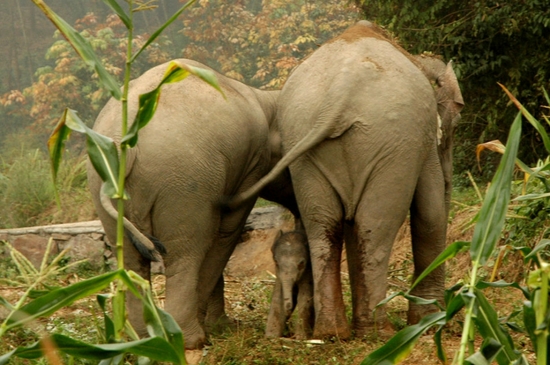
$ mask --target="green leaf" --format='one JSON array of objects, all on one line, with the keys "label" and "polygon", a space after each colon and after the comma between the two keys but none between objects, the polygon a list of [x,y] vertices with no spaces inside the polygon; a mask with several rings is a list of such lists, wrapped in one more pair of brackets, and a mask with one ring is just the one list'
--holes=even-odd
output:
[{"label": "green leaf", "polygon": [[[78,358],[82,358],[94,360],[100,360],[109,359],[125,353],[131,353],[140,356],[144,356],[159,361],[166,362],[170,362],[174,364],[184,364],[167,341],[158,337],[149,338],[125,343],[94,345],[79,341],[60,334],[52,334],[51,339],[55,344],[60,352]],[[14,352],[10,353],[10,357],[15,356],[27,359],[35,359],[43,356],[39,341],[28,347],[19,347]],[[0,365],[4,359],[5,354],[0,360]]]},{"label": "green leaf", "polygon": [[434,335],[434,342],[436,345],[437,356],[443,364],[447,364],[447,357],[444,350],[442,343],[442,334],[444,326],[441,326],[436,332]]},{"label": "green leaf", "polygon": [[138,131],[147,125],[152,118],[157,108],[162,86],[165,84],[173,83],[181,81],[191,75],[197,76],[202,80],[206,82],[217,90],[225,97],[225,96],[217,81],[215,74],[213,71],[192,66],[180,61],[172,61],[169,64],[162,79],[154,90],[139,96],[139,102],[138,111],[134,120],[127,133],[122,139],[121,143],[126,143],[130,147],[134,147],[138,139]]},{"label": "green leaf", "polygon": [[108,294],[101,294],[96,297],[99,305],[103,313],[104,320],[105,326],[105,332],[104,336],[105,342],[109,343],[113,343],[115,339],[115,328],[114,323],[107,313],[106,306],[107,300],[112,297]]},{"label": "green leaf", "polygon": [[530,260],[536,260],[538,264],[537,252],[538,253],[549,246],[550,246],[550,240],[548,239],[542,239],[531,251],[528,255],[525,256],[524,261],[524,262],[528,262]]},{"label": "green leaf", "polygon": [[[190,0],[171,16],[158,30],[154,32],[151,36],[132,58],[130,62],[132,62],[154,41],[164,30],[167,27],[179,17],[179,15],[194,3],[197,0]],[[109,1],[115,1],[111,0]]]},{"label": "green leaf", "polygon": [[52,169],[53,180],[56,181],[58,171],[66,141],[69,137],[71,133],[71,129],[66,126],[65,122],[67,115],[69,109],[65,109],[54,130],[50,136],[47,143],[48,148],[50,157],[50,161]]},{"label": "green leaf", "polygon": [[459,295],[455,295],[447,304],[446,313],[446,320],[448,321],[454,317],[465,305],[465,302],[463,297],[460,293]]},{"label": "green leaf", "polygon": [[125,25],[127,29],[131,29],[134,27],[133,26],[129,17],[115,0],[103,0],[103,2],[109,6],[118,16]]},{"label": "green leaf", "polygon": [[503,329],[498,319],[497,313],[480,290],[475,289],[474,294],[476,298],[476,302],[473,319],[480,334],[485,340],[492,339],[502,345],[502,351],[500,351],[496,357],[499,364],[508,364],[517,359],[518,358],[518,354],[515,349],[513,342],[508,332]]},{"label": "green leaf", "polygon": [[422,305],[428,305],[432,304],[436,305],[441,309],[443,310],[443,308],[439,302],[435,299],[427,299],[416,296],[411,295],[406,293],[404,296],[406,299],[415,304]]},{"label": "green leaf", "polygon": [[529,122],[537,131],[540,135],[543,141],[546,150],[550,153],[550,139],[545,129],[529,112],[503,85],[499,84],[501,86],[508,96],[524,116]]},{"label": "green leaf", "polygon": [[160,337],[168,341],[182,362],[185,359],[183,334],[179,326],[170,314],[159,308],[154,303],[151,291],[147,291],[147,293],[143,303],[144,307],[144,320],[150,336],[155,336]]},{"label": "green leaf", "polygon": [[387,343],[367,356],[361,363],[361,365],[374,365],[378,364],[382,365],[396,364],[406,358],[420,337],[425,331],[434,326],[437,325],[441,326],[445,324],[445,312],[436,312],[423,317],[418,324],[407,327],[403,329],[386,342]]},{"label": "green leaf", "polygon": [[379,308],[378,307],[386,304],[393,299],[398,296],[404,296],[405,294],[405,292],[401,291],[400,292],[396,292],[391,294],[387,297],[378,303],[375,308]]},{"label": "green leaf", "polygon": [[114,78],[105,69],[99,59],[98,59],[89,43],[73,28],[47,6],[43,0],[32,0],[34,4],[42,10],[42,11],[59,30],[79,55],[85,63],[94,69],[98,75],[101,82],[114,98],[120,100],[122,95],[120,87]]},{"label": "green leaf", "polygon": [[474,231],[470,253],[473,261],[483,265],[493,252],[496,245],[500,237],[510,199],[510,192],[517,151],[521,134],[521,115],[519,112],[511,127],[505,153],[502,158],[485,198]]},{"label": "green leaf", "polygon": [[18,311],[13,313],[6,322],[7,324],[7,329],[13,328],[21,325],[39,317],[47,316],[79,299],[95,293],[109,286],[112,281],[116,279],[121,279],[134,294],[140,297],[139,293],[126,272],[123,269],[103,274],[71,285],[67,287],[56,289],[32,301],[25,305]]},{"label": "green leaf", "polygon": [[470,242],[458,241],[448,246],[418,277],[415,281],[410,287],[409,292],[422,280],[427,276],[434,270],[442,264],[448,260],[455,257],[459,253],[463,251],[470,246]]},{"label": "green leaf", "polygon": [[490,365],[499,352],[503,346],[497,341],[491,338],[489,338],[484,340],[480,350],[466,359],[469,362],[474,365]]},{"label": "green leaf", "polygon": [[5,354],[0,356],[0,365],[4,365],[8,363],[12,356],[16,353],[18,349],[17,348]]},{"label": "green leaf", "polygon": [[110,138],[97,133],[87,127],[86,133],[87,139],[87,149],[89,158],[94,168],[104,182],[104,191],[110,198],[123,198],[123,193],[118,191],[118,182],[119,166],[118,151],[114,141]]},{"label": "green leaf", "polygon": [[101,178],[106,184],[106,192],[109,196],[114,198],[122,196],[118,191],[118,177],[119,167],[118,152],[115,144],[113,140],[98,133],[89,128],[78,116],[76,111],[66,108],[56,127],[48,140],[48,146],[50,153],[50,158],[54,179],[56,178],[65,141],[70,134],[71,130],[86,134],[88,154],[93,166]]},{"label": "green leaf", "polygon": [[512,287],[521,290],[525,297],[525,298],[529,299],[530,297],[530,293],[528,289],[528,288],[521,286],[519,283],[515,282],[510,283],[506,282],[503,280],[498,280],[500,281],[493,282],[489,282],[481,281],[476,284],[476,288],[480,289],[484,289],[488,287],[500,288],[507,287]]},{"label": "green leaf", "polygon": [[[538,343],[537,338],[537,322],[535,309],[534,309],[532,300],[527,300],[529,301],[524,301],[523,306],[523,316],[524,326],[527,333],[534,347],[536,354],[537,352]],[[533,295],[534,297],[534,292]]]},{"label": "green leaf", "polygon": [[4,298],[5,297],[0,296],[0,305],[4,306],[7,309],[11,312],[11,311],[15,310],[15,307]]}]

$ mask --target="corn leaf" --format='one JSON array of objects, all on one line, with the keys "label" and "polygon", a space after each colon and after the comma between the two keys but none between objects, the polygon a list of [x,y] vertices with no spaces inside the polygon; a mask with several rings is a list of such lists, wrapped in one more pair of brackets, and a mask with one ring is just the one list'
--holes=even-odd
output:
[{"label": "corn leaf", "polygon": [[106,309],[107,300],[111,298],[111,296],[106,294],[101,294],[96,297],[99,305],[103,313],[105,329],[104,337],[104,341],[108,343],[113,343],[115,339],[115,328],[114,323],[107,313],[107,307]]},{"label": "corn leaf", "polygon": [[516,154],[518,149],[521,132],[521,115],[519,113],[511,127],[505,153],[502,158],[485,198],[474,231],[470,253],[473,261],[479,264],[484,264],[493,252],[496,244],[500,237],[510,198],[510,192]]},{"label": "corn leaf", "polygon": [[79,55],[85,63],[94,69],[98,75],[101,82],[106,89],[110,92],[112,96],[118,100],[120,100],[122,95],[120,87],[115,79],[105,69],[100,61],[95,54],[90,44],[74,29],[45,4],[43,0],[32,0],[34,4],[42,10],[42,11],[50,20],[67,40]]},{"label": "corn leaf", "polygon": [[550,153],[550,138],[544,128],[529,112],[510,92],[506,87],[499,83],[501,87],[516,106],[528,121],[537,131],[540,135],[543,141],[546,150]]},{"label": "corn leaf", "polygon": [[533,308],[533,304],[532,300],[528,300],[523,302],[523,316],[524,326],[527,333],[534,347],[536,353],[537,347],[537,340],[536,342],[537,337],[535,332],[537,327],[535,309]]},{"label": "corn leaf", "polygon": [[412,285],[409,291],[411,291],[417,284],[434,270],[446,261],[450,259],[455,257],[458,253],[462,252],[469,247],[470,243],[462,241],[457,241],[448,246],[419,276]]},{"label": "corn leaf", "polygon": [[133,26],[129,17],[120,6],[117,2],[116,0],[103,0],[103,2],[111,8],[117,15],[125,25],[127,29],[131,29],[134,27]]},{"label": "corn leaf", "polygon": [[498,316],[495,310],[488,301],[481,291],[476,289],[474,292],[476,299],[474,310],[475,315],[474,315],[473,319],[480,334],[486,340],[493,340],[502,346],[502,349],[496,356],[497,361],[500,365],[509,364],[518,358],[519,354],[515,350],[513,342],[508,332],[504,330],[499,321]]},{"label": "corn leaf", "polygon": [[182,362],[185,359],[183,334],[180,328],[171,315],[154,305],[151,293],[149,291],[144,303],[144,319],[150,336],[156,336],[164,339],[172,346],[173,350]]},{"label": "corn leaf", "polygon": [[197,76],[220,92],[225,97],[217,81],[215,74],[210,70],[200,68],[189,65],[179,61],[172,61],[169,64],[163,78],[155,89],[150,92],[143,94],[139,96],[139,104],[138,111],[134,120],[127,133],[123,138],[121,143],[126,143],[130,147],[134,147],[138,139],[138,131],[147,125],[152,118],[157,108],[162,86],[165,84],[173,83],[181,81],[191,75]]},{"label": "corn leaf", "polygon": [[498,342],[491,338],[484,340],[480,350],[469,357],[465,360],[474,365],[490,365],[494,359],[501,350],[503,346]]},{"label": "corn leaf", "polygon": [[441,326],[445,324],[445,312],[436,312],[428,315],[421,319],[419,323],[405,328],[400,331],[390,339],[387,343],[370,354],[361,362],[361,365],[382,365],[396,364],[406,358],[422,334],[430,328],[436,325]]},{"label": "corn leaf", "polygon": [[121,196],[118,191],[118,177],[119,167],[118,152],[115,144],[112,139],[99,134],[88,127],[78,116],[75,110],[66,108],[58,122],[48,141],[48,146],[54,179],[56,178],[65,142],[69,135],[71,130],[86,134],[88,154],[91,162],[98,174],[106,184],[106,193],[110,196],[114,198]]},{"label": "corn leaf", "polygon": [[25,305],[18,311],[12,313],[6,321],[7,326],[7,330],[21,325],[39,317],[42,317],[50,315],[61,308],[69,305],[75,301],[97,292],[109,286],[112,281],[116,279],[122,279],[131,291],[139,297],[139,293],[124,270],[121,269],[78,282],[69,286],[53,290],[46,294],[41,296]]},{"label": "corn leaf", "polygon": [[542,239],[531,251],[528,255],[525,256],[524,261],[526,262],[530,260],[536,260],[538,264],[537,254],[541,251],[549,246],[550,246],[550,240],[548,239]]},{"label": "corn leaf", "polygon": [[[164,31],[164,29],[167,27],[179,17],[179,15],[194,3],[197,0],[190,0],[171,16],[158,30],[154,32],[151,36],[139,50],[134,55],[131,60],[132,63],[153,41]],[[114,0],[103,0],[105,1],[114,2]]]},{"label": "corn leaf", "polygon": [[517,282],[508,283],[503,280],[498,280],[500,281],[493,282],[489,282],[481,281],[476,284],[476,288],[480,289],[484,289],[488,287],[500,288],[507,287],[512,287],[521,290],[527,300],[528,299],[530,298],[530,293],[528,289],[528,288],[522,286]]},{"label": "corn leaf", "polygon": [[[174,364],[186,364],[177,355],[170,344],[163,339],[158,337],[148,338],[130,342],[113,344],[94,345],[79,341],[60,334],[52,334],[51,339],[54,343],[59,351],[68,355],[93,360],[99,360],[108,359],[126,353],[132,353],[139,356],[144,356],[159,361],[166,362],[170,362]],[[0,365],[7,363],[11,357],[15,356],[27,359],[36,359],[42,357],[43,353],[39,342],[27,347],[20,347],[4,356],[0,357]]]},{"label": "corn leaf", "polygon": [[446,313],[446,320],[448,321],[454,317],[465,305],[464,299],[462,295],[458,294],[453,297],[447,304]]},{"label": "corn leaf", "polygon": [[436,349],[437,355],[440,360],[443,364],[447,364],[447,357],[442,344],[442,334],[444,326],[441,326],[436,332],[434,335],[434,342],[436,346]]}]

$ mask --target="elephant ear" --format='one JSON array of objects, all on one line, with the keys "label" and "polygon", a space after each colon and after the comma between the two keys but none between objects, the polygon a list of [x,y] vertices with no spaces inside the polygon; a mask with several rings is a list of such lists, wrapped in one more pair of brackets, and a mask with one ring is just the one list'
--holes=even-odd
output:
[{"label": "elephant ear", "polygon": [[452,60],[446,66],[444,73],[437,78],[437,83],[438,87],[436,93],[436,97],[438,105],[438,110],[442,123],[441,127],[443,135],[440,147],[444,150],[450,146],[454,132],[454,130],[460,119],[460,112],[464,106],[464,102],[457,78],[452,66]]},{"label": "elephant ear", "polygon": [[454,122],[464,106],[464,101],[452,64],[450,60],[446,67],[444,74],[437,78],[437,82],[439,86],[437,94],[438,103],[444,103],[447,109],[446,112],[450,114],[450,119]]}]

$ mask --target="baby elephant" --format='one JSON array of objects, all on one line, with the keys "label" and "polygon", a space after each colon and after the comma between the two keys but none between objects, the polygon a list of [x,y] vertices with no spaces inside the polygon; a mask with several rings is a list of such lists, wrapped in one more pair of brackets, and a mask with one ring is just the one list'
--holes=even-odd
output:
[{"label": "baby elephant", "polygon": [[288,320],[295,309],[297,313],[294,323],[295,338],[300,339],[306,339],[311,337],[314,319],[313,300],[313,283],[307,237],[304,231],[295,231],[284,233],[280,232],[271,248],[276,266],[276,280],[266,327],[266,337],[282,337]]}]

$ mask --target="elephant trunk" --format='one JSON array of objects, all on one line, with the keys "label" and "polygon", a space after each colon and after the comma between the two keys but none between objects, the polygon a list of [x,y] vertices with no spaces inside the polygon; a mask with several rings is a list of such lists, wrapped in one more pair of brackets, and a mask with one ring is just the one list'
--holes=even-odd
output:
[{"label": "elephant trunk", "polygon": [[283,306],[286,320],[290,317],[294,308],[293,293],[294,286],[295,282],[292,278],[286,278],[282,280]]}]

